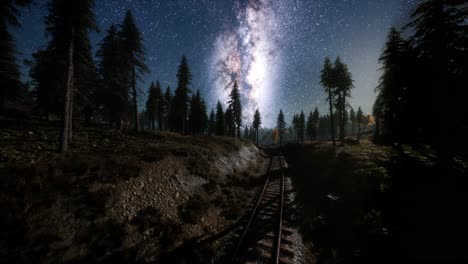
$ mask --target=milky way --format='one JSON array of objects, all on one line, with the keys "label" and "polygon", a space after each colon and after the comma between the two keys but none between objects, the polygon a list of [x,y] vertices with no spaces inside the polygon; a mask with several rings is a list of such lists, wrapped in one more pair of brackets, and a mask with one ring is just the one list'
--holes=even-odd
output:
[{"label": "milky way", "polygon": [[250,0],[246,6],[237,8],[238,27],[224,32],[217,37],[215,44],[211,67],[211,71],[214,75],[213,95],[225,104],[227,102],[229,93],[232,88],[234,81],[238,82],[244,106],[244,118],[248,123],[257,107],[263,113],[268,113],[267,109],[271,108],[276,95],[275,78],[277,75],[277,66],[280,59],[280,55],[276,45],[279,32],[278,22],[275,13],[269,0]]}]

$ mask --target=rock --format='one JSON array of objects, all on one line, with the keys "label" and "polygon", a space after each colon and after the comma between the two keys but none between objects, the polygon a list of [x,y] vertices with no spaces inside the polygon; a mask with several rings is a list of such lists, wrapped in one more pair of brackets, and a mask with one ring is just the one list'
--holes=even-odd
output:
[{"label": "rock", "polygon": [[178,199],[180,195],[179,191],[178,193],[177,191],[175,194],[175,199]]}]

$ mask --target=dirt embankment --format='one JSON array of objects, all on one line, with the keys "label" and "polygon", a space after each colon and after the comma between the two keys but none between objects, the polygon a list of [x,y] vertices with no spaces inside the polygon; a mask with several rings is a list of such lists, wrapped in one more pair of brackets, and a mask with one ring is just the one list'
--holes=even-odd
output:
[{"label": "dirt embankment", "polygon": [[[139,136],[100,129],[83,129],[77,132],[72,152],[66,155],[56,155],[53,151],[56,146],[48,139],[56,137],[54,130],[42,124],[27,130],[13,126],[1,132],[0,170],[1,174],[0,205],[2,212],[0,246],[0,258],[16,263],[113,262],[145,262],[158,261],[161,255],[171,252],[196,238],[212,234],[235,221],[241,214],[264,170],[267,161],[254,145],[237,139],[216,137],[185,137],[168,133],[145,133]],[[218,245],[214,245],[207,251],[215,251]]]}]

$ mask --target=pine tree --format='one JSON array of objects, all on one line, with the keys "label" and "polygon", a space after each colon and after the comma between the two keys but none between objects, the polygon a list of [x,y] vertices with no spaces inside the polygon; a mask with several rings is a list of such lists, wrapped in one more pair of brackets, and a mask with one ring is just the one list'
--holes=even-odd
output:
[{"label": "pine tree", "polygon": [[342,63],[338,56],[334,64],[333,72],[333,76],[335,85],[335,89],[333,93],[335,97],[335,106],[337,110],[337,117],[339,122],[340,134],[339,132],[340,137],[341,145],[345,145],[345,132],[346,116],[347,98],[350,97],[350,91],[353,86],[353,81],[350,73],[346,64]]},{"label": "pine tree", "polygon": [[320,115],[318,110],[317,107],[316,107],[312,115],[312,127],[313,133],[312,131],[313,140],[316,140],[317,138],[317,132],[319,125]]},{"label": "pine tree", "polygon": [[164,115],[165,107],[165,102],[161,86],[159,81],[156,82],[155,93],[155,100],[156,106],[155,113],[155,117],[157,120],[158,124],[158,128],[161,132],[163,128]]},{"label": "pine tree", "polygon": [[244,128],[244,138],[246,139],[250,139],[250,131],[248,126],[246,125]]},{"label": "pine tree", "polygon": [[197,90],[196,94],[192,96],[192,98],[190,104],[190,108],[189,121],[190,129],[193,135],[195,135],[202,134],[206,128],[207,117],[206,114],[206,107],[204,102],[202,98],[201,97],[199,90]]},{"label": "pine tree", "polygon": [[211,110],[208,121],[208,135],[213,135],[215,132],[216,124],[215,113],[213,109],[211,109]]},{"label": "pine tree", "polygon": [[174,130],[182,134],[185,134],[187,125],[188,112],[189,92],[190,94],[189,86],[191,82],[192,76],[188,64],[186,57],[182,56],[181,62],[180,62],[177,74],[178,84],[177,88],[174,95],[172,106],[172,111],[174,123]]},{"label": "pine tree", "polygon": [[302,110],[299,116],[298,125],[298,134],[299,134],[298,138],[300,142],[304,143],[305,127],[305,115],[303,111]]},{"label": "pine tree", "polygon": [[172,108],[172,104],[173,98],[170,87],[168,86],[164,94],[163,107],[164,112],[163,113],[163,126],[165,131],[166,131],[170,130],[169,126],[170,126],[169,122],[171,114],[170,112]]},{"label": "pine tree", "polygon": [[14,100],[15,96],[21,87],[19,66],[16,60],[16,44],[11,34],[8,30],[8,27],[20,27],[20,22],[19,18],[20,12],[20,8],[28,6],[31,2],[31,0],[10,0],[8,1],[1,1],[0,6],[0,82],[2,87],[0,89],[0,111],[4,109],[4,104],[7,99]]},{"label": "pine tree", "polygon": [[241,136],[242,117],[242,113],[241,98],[237,82],[235,80],[233,88],[230,94],[230,99],[228,103],[230,108],[231,108],[233,117],[233,122],[235,126],[236,135],[234,136],[239,137]]},{"label": "pine tree", "polygon": [[358,124],[358,130],[357,139],[360,140],[361,136],[361,125],[364,121],[364,117],[363,113],[361,109],[361,107],[359,107],[357,112],[356,115],[356,121]]},{"label": "pine tree", "polygon": [[46,115],[48,121],[50,121],[53,116],[59,116],[63,111],[63,100],[54,95],[61,94],[63,88],[61,86],[55,72],[55,71],[50,70],[55,68],[55,62],[52,51],[45,49],[43,50],[39,50],[32,54],[33,61],[29,63],[30,67],[29,75],[31,79],[32,91],[35,101],[37,107],[40,112]]},{"label": "pine tree", "polygon": [[314,128],[313,112],[310,112],[307,119],[306,126],[306,133],[310,141],[314,140],[314,132],[315,126]]},{"label": "pine tree", "polygon": [[407,65],[408,45],[395,28],[391,28],[387,38],[386,44],[379,61],[382,65],[383,74],[380,79],[380,82],[376,89],[379,94],[379,107],[374,109],[379,109],[383,111],[376,114],[382,118],[383,126],[386,128],[383,137],[384,141],[400,148],[402,141],[402,125],[405,123],[404,118],[406,110],[407,91],[408,81],[408,73],[410,70]]},{"label": "pine tree", "polygon": [[324,61],[324,65],[322,70],[321,71],[321,80],[320,82],[323,86],[327,95],[328,95],[327,100],[329,103],[329,108],[331,120],[330,127],[332,138],[333,146],[336,146],[335,135],[334,117],[333,112],[333,104],[334,106],[333,96],[336,86],[334,79],[333,72],[333,67],[329,58],[327,56]]},{"label": "pine tree", "polygon": [[350,114],[351,128],[352,132],[352,136],[356,135],[355,134],[355,132],[354,127],[355,129],[356,115],[354,110],[351,106]]},{"label": "pine tree", "polygon": [[236,125],[235,121],[234,112],[231,106],[228,106],[225,112],[225,116],[224,118],[226,126],[226,133],[228,136],[235,137],[236,131]]},{"label": "pine tree", "polygon": [[256,111],[255,111],[252,125],[254,130],[255,130],[255,140],[257,145],[259,145],[259,131],[261,127],[262,122],[261,120],[261,116],[259,110],[260,109],[256,109]]},{"label": "pine tree", "polygon": [[128,86],[131,90],[134,122],[134,129],[137,134],[139,131],[138,104],[137,81],[144,74],[149,72],[149,71],[145,63],[145,52],[142,35],[137,26],[130,9],[126,14],[122,24],[120,27],[119,38],[123,58],[126,64],[125,74],[128,79]]},{"label": "pine tree", "polygon": [[[439,165],[446,168],[452,159],[454,149],[460,145],[459,138],[465,137],[462,131],[468,115],[468,110],[464,105],[466,101],[466,83],[468,83],[468,71],[466,64],[468,57],[468,51],[466,47],[467,39],[466,35],[467,29],[466,22],[467,18],[466,1],[423,0],[418,4],[411,14],[412,21],[406,26],[414,33],[410,39],[417,62],[418,68],[414,67],[411,69],[418,70],[416,74],[411,74],[410,98],[408,105],[412,107],[410,113],[414,112],[411,118],[410,125],[416,124],[420,126],[409,130],[422,131],[423,140],[435,147],[438,153]],[[433,107],[436,105],[444,105],[443,108]],[[437,128],[432,127],[435,122]]]},{"label": "pine tree", "polygon": [[208,128],[208,121],[207,108],[206,103],[204,99],[200,97],[201,104],[200,117],[200,132],[201,134],[205,134]]},{"label": "pine tree", "polygon": [[189,108],[188,121],[188,125],[187,130],[193,135],[197,134],[196,133],[197,120],[198,116],[197,117],[198,106],[199,102],[198,102],[195,94],[194,93],[189,101]]},{"label": "pine tree", "polygon": [[115,123],[118,129],[122,129],[122,121],[129,107],[128,88],[125,83],[127,82],[124,72],[125,62],[120,55],[120,44],[118,36],[117,27],[113,24],[108,28],[107,33],[99,45],[99,48],[97,53],[98,61],[98,70],[100,81],[97,97],[98,105],[102,105],[104,110],[104,114],[109,121],[109,124]]},{"label": "pine tree", "polygon": [[277,118],[277,124],[276,128],[278,132],[279,141],[280,145],[282,144],[285,132],[286,126],[284,115],[282,110],[281,108]]},{"label": "pine tree", "polygon": [[93,30],[97,30],[97,26],[95,20],[95,16],[92,10],[94,4],[94,0],[51,0],[48,4],[48,14],[45,19],[47,33],[52,37],[47,48],[53,53],[56,60],[55,69],[60,73],[55,77],[65,83],[64,96],[63,126],[61,131],[60,150],[63,152],[67,151],[69,143],[72,139],[73,123],[74,95],[75,93],[74,84],[76,80],[75,71],[75,67],[80,70],[80,65],[75,65],[76,60],[81,56],[86,56],[86,50],[74,49],[77,47],[83,47],[88,40],[88,33]]},{"label": "pine tree", "polygon": [[217,102],[216,113],[216,127],[215,129],[216,135],[220,136],[224,136],[225,134],[225,128],[224,111],[222,105],[220,101]]},{"label": "pine tree", "polygon": [[98,73],[96,63],[93,56],[90,40],[88,34],[85,34],[81,37],[75,39],[74,75],[73,92],[74,90],[73,99],[73,116],[76,117],[80,116],[84,118],[86,125],[90,123],[91,119],[96,113],[98,109],[97,106],[98,102],[98,89],[97,85],[98,81]]},{"label": "pine tree", "polygon": [[379,94],[378,94],[374,103],[372,111],[375,121],[375,129],[374,134],[373,141],[377,143],[381,143],[381,128],[382,112],[383,112],[381,107],[382,105],[382,96]]},{"label": "pine tree", "polygon": [[146,113],[152,130],[155,130],[155,123],[157,107],[157,102],[156,87],[154,83],[152,82],[149,89],[148,94],[148,96],[146,104]]},{"label": "pine tree", "polygon": [[299,141],[299,116],[296,114],[294,114],[292,120],[292,125],[294,132],[294,139],[296,142],[297,144]]}]

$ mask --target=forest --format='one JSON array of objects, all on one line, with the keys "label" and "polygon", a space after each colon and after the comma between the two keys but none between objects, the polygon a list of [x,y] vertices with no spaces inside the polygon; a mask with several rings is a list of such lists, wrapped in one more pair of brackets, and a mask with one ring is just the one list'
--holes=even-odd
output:
[{"label": "forest", "polygon": [[[169,165],[158,172],[177,166],[187,168],[188,174],[203,178],[197,191],[174,199],[187,199],[176,210],[185,223],[177,226],[158,212],[140,210],[130,228],[146,228],[150,225],[163,226],[159,237],[165,246],[146,254],[140,244],[124,252],[111,242],[118,234],[122,240],[129,227],[109,221],[104,227],[118,231],[109,231],[102,245],[93,238],[88,241],[91,249],[113,248],[81,258],[84,262],[96,259],[110,262],[121,256],[130,261],[135,258],[147,264],[156,255],[169,260],[193,242],[176,241],[182,226],[205,221],[203,208],[220,208],[225,221],[232,221],[241,215],[260,180],[259,176],[267,163],[264,153],[280,153],[291,166],[290,173],[302,204],[297,220],[292,221],[310,243],[318,247],[316,263],[406,263],[398,260],[445,262],[468,258],[461,245],[455,241],[465,229],[464,204],[468,170],[468,92],[468,1],[425,0],[418,2],[402,27],[390,27],[378,60],[380,76],[370,114],[351,104],[355,81],[344,55],[331,58],[324,54],[319,79],[326,108],[310,104],[311,111],[298,110],[289,114],[281,109],[269,109],[276,117],[274,127],[267,127],[258,108],[250,115],[243,104],[243,94],[237,79],[228,88],[228,102],[218,100],[214,108],[208,109],[207,95],[192,85],[192,74],[190,58],[182,54],[172,54],[180,59],[176,73],[177,87],[163,87],[157,78],[144,88],[141,79],[151,74],[143,36],[130,9],[123,18],[104,29],[98,29],[94,0],[49,0],[46,5],[47,13],[43,20],[47,44],[32,54],[30,59],[21,62],[12,31],[21,29],[20,12],[34,4],[34,0],[7,0],[0,3],[0,161],[2,204],[10,208],[2,222],[12,235],[1,236],[0,257],[10,255],[10,260],[21,254],[13,248],[22,243],[10,237],[26,235],[28,214],[44,204],[50,205],[55,197],[67,197],[67,190],[86,200],[84,207],[105,209],[113,191],[106,190],[105,194],[89,191],[94,184],[110,185],[135,178],[150,162],[174,162],[171,157],[182,158],[183,162]],[[92,32],[103,34],[94,55],[90,38]],[[25,256],[24,262],[46,254],[43,248]],[[203,248],[199,263],[216,254]],[[215,167],[219,160],[228,162],[227,169]],[[28,76],[21,76],[22,66],[28,68]],[[239,153],[241,162],[231,157],[232,153]],[[96,221],[96,231],[106,221]],[[72,175],[69,181],[58,178]],[[88,180],[89,175],[97,175],[95,180]],[[239,164],[251,167],[243,171]],[[225,172],[226,178],[215,178]],[[429,245],[432,238],[438,246]]]}]

